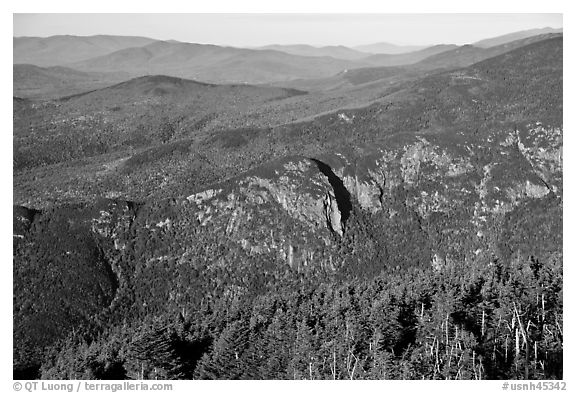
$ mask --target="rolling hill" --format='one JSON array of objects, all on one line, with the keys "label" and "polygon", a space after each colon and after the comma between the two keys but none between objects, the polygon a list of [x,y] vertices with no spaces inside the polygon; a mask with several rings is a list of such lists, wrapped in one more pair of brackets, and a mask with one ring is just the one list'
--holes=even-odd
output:
[{"label": "rolling hill", "polygon": [[196,44],[165,42],[156,42],[142,47],[125,49],[102,56],[69,65],[74,68],[85,71],[112,72],[128,70],[133,76],[161,74],[216,83],[262,83],[300,78],[327,76],[349,68],[359,67],[361,64],[347,60],[337,59],[329,57],[317,57],[297,56],[270,50],[254,50]]},{"label": "rolling hill", "polygon": [[426,48],[426,46],[408,45],[397,45],[385,42],[380,42],[378,43],[355,46],[351,48],[361,52],[376,54],[399,54],[418,51]]},{"label": "rolling hill", "polygon": [[[140,77],[108,87],[97,90],[65,97],[53,102],[48,101],[35,106],[27,105],[30,101],[17,100],[14,115],[15,171],[43,163],[56,163],[66,161],[72,158],[88,157],[130,148],[139,148],[180,138],[201,135],[204,129],[245,127],[257,120],[267,104],[275,105],[285,99],[302,96],[305,92],[286,88],[243,85],[215,85],[161,75]],[[48,148],[32,153],[42,144]]]},{"label": "rolling hill", "polygon": [[45,67],[40,67],[28,64],[17,64],[13,66],[13,95],[25,98],[59,98],[64,96],[76,94],[109,86],[129,78],[127,73],[123,72],[112,73],[84,72],[61,66]]},{"label": "rolling hill", "polygon": [[356,60],[368,57],[371,53],[362,52],[343,46],[329,46],[317,47],[309,45],[269,45],[256,49],[272,50],[279,51],[295,55],[302,56],[322,57],[326,56],[339,59],[352,60]]},{"label": "rolling hill", "polygon": [[13,64],[31,64],[44,67],[50,66],[65,65],[70,63],[85,60],[97,56],[108,54],[121,49],[144,46],[156,41],[152,39],[143,37],[99,35],[91,36],[82,36],[60,35],[59,36],[43,37],[14,37],[13,42]]},{"label": "rolling hill", "polygon": [[488,48],[481,48],[470,45],[466,45],[458,47],[452,46],[432,47],[419,52],[415,52],[404,55],[381,55],[377,57],[372,56],[365,59],[365,61],[385,62],[394,63],[407,61],[411,62],[421,57],[425,54],[440,52],[426,57],[418,62],[397,66],[364,67],[347,70],[329,77],[316,79],[301,79],[273,84],[278,86],[315,91],[345,89],[353,87],[360,89],[363,84],[372,84],[371,89],[376,82],[381,86],[391,85],[446,69],[452,69],[469,66],[474,63],[500,55],[521,47],[537,42],[561,36],[561,34],[546,34],[525,38]]},{"label": "rolling hill", "polygon": [[478,47],[487,48],[504,44],[533,36],[548,34],[556,34],[564,32],[562,28],[556,29],[548,27],[544,27],[546,28],[533,29],[516,32],[475,42],[471,45]]},{"label": "rolling hill", "polygon": [[[29,64],[43,67],[59,65],[87,72],[110,73],[129,72],[131,77],[162,74],[214,83],[266,83],[301,79],[329,77],[345,70],[368,67],[412,65],[428,58],[426,67],[433,68],[468,65],[503,52],[503,46],[545,33],[556,33],[562,30],[546,28],[518,32],[478,42],[472,46],[438,45],[429,47],[399,46],[383,43],[373,45],[372,55],[364,52],[371,46],[363,46],[358,49],[337,46],[315,47],[307,45],[273,45],[256,50],[185,43],[174,41],[160,41],[148,38],[98,35],[85,37],[80,36],[26,37],[15,37],[13,41],[13,64]],[[46,87],[58,84],[58,74],[53,81],[45,80],[52,71],[43,71]],[[52,96],[62,94],[56,91]],[[68,91],[75,92],[74,86]],[[32,72],[29,67],[26,72]]]},{"label": "rolling hill", "polygon": [[364,61],[376,66],[397,66],[413,64],[431,56],[456,49],[458,45],[437,45],[411,52],[396,54],[379,54],[370,56],[364,59]]},{"label": "rolling hill", "polygon": [[466,45],[441,53],[429,57],[417,63],[415,67],[423,69],[453,68],[460,67],[464,67],[472,64],[513,50],[537,42],[559,37],[563,35],[558,33],[549,34],[536,35],[525,38],[486,48],[477,47],[472,45]]},{"label": "rolling hill", "polygon": [[159,99],[182,104],[197,108],[201,107],[214,108],[217,101],[226,106],[233,104],[246,107],[254,103],[260,103],[270,100],[275,100],[306,93],[301,91],[271,87],[264,87],[248,85],[217,85],[163,75],[150,75],[136,78],[108,87],[85,93],[66,97],[61,100],[70,106],[82,106],[81,110],[89,113],[91,107],[101,108],[103,104],[109,107],[119,105]]}]

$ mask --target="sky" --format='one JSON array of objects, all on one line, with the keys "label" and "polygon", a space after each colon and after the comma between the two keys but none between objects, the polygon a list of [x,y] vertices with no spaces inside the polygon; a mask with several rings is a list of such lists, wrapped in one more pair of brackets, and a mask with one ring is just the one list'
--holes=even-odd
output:
[{"label": "sky", "polygon": [[343,45],[349,46],[385,42],[404,45],[464,44],[517,31],[535,28],[548,27],[558,28],[563,26],[562,14],[439,14],[289,14],[285,13],[265,14],[56,14],[13,14],[13,33],[14,37],[27,36],[43,37],[66,34],[73,35],[93,35],[100,34],[142,36],[164,40],[173,39],[186,42],[246,47],[274,44]]}]

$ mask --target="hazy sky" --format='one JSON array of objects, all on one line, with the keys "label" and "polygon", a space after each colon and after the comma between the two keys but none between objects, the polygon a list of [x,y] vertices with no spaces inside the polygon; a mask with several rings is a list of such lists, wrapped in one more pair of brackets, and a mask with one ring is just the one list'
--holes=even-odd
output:
[{"label": "hazy sky", "polygon": [[426,45],[445,43],[463,44],[516,31],[542,27],[562,27],[562,14],[14,14],[14,36],[47,36],[64,34],[77,35],[92,35],[99,34],[144,36],[159,39],[172,39],[189,42],[236,46],[253,46],[275,44],[346,45],[350,46],[384,41],[397,44],[422,44]]}]

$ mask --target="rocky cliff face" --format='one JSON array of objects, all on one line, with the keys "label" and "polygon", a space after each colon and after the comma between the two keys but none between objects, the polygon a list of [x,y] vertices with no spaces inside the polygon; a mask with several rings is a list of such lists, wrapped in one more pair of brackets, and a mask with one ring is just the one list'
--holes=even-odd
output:
[{"label": "rocky cliff face", "polygon": [[[100,243],[105,242],[114,250],[112,260],[134,246],[135,239],[156,239],[163,245],[152,251],[143,252],[146,265],[160,261],[175,260],[190,251],[191,234],[210,234],[240,246],[248,255],[267,255],[273,260],[299,270],[313,268],[335,270],[331,257],[348,237],[347,228],[350,215],[355,210],[364,212],[373,224],[389,226],[402,221],[407,213],[413,214],[426,237],[433,256],[431,264],[438,267],[440,261],[461,259],[482,253],[498,254],[493,239],[485,237],[506,215],[525,202],[549,197],[562,199],[562,129],[536,123],[512,129],[495,130],[480,136],[462,133],[450,134],[414,134],[393,136],[377,148],[337,152],[313,158],[294,156],[281,159],[183,198],[145,203],[137,212],[134,204],[118,201],[102,201],[86,208],[78,226],[86,228]],[[21,240],[37,212],[19,209],[15,211],[15,240]],[[466,246],[451,244],[456,238],[465,240]]]},{"label": "rocky cliff face", "polygon": [[[190,234],[210,234],[240,246],[248,255],[267,255],[273,260],[299,270],[311,267],[332,270],[337,267],[326,262],[347,236],[348,219],[355,209],[366,213],[373,222],[388,225],[404,220],[405,212],[411,212],[426,235],[433,257],[430,263],[437,267],[441,261],[459,259],[482,253],[497,253],[493,240],[486,237],[506,214],[528,201],[552,197],[562,199],[562,129],[547,128],[539,124],[530,124],[523,128],[496,130],[481,137],[464,134],[416,134],[390,137],[387,144],[371,150],[335,153],[313,158],[295,156],[276,161],[190,195],[186,198],[152,202],[144,205],[137,213],[124,202],[110,202],[95,210],[95,217],[89,219],[91,232],[112,242],[118,253],[138,239],[157,238],[163,245],[147,255],[145,264],[177,259],[189,252]],[[465,240],[466,246],[451,244],[455,237]]]},{"label": "rocky cliff face", "polygon": [[[390,219],[397,214],[392,198],[399,189],[403,190],[402,203],[417,214],[424,225],[431,224],[441,231],[449,231],[451,224],[462,226],[457,230],[465,232],[464,238],[473,239],[474,246],[468,251],[476,255],[482,252],[495,252],[484,237],[504,216],[519,206],[532,200],[552,197],[562,200],[562,129],[555,127],[545,127],[538,123],[519,128],[496,130],[482,136],[461,134],[453,135],[415,135],[390,138],[387,145],[358,158],[338,154],[321,158],[331,164],[350,194],[355,204],[375,217],[381,212]],[[446,258],[447,249],[441,253]]]},{"label": "rocky cliff face", "polygon": [[[138,237],[160,236],[180,248],[179,254],[186,254],[186,241],[179,241],[194,232],[211,233],[237,244],[248,254],[266,254],[295,268],[300,269],[325,257],[335,245],[339,238],[345,236],[346,220],[350,213],[350,196],[334,174],[330,172],[328,166],[319,161],[302,157],[290,157],[213,186],[182,199],[160,204],[164,207],[144,205],[140,219],[136,220]],[[175,257],[173,253],[159,256],[160,259]]]},{"label": "rocky cliff face", "polygon": [[[507,214],[525,202],[550,197],[562,199],[562,130],[535,123],[522,128],[495,130],[482,136],[463,134],[450,135],[442,134],[400,136],[391,138],[385,146],[356,153],[347,152],[324,155],[317,159],[293,158],[241,178],[235,179],[216,191],[208,190],[187,198],[196,202],[198,220],[204,226],[212,219],[212,229],[223,231],[252,251],[271,252],[273,245],[282,244],[278,256],[292,265],[295,258],[291,248],[295,244],[306,250],[310,247],[308,236],[296,239],[293,233],[278,232],[274,226],[261,222],[275,236],[265,235],[261,227],[249,225],[255,216],[272,211],[300,224],[299,230],[312,233],[327,246],[332,245],[334,237],[329,233],[346,236],[346,220],[353,208],[368,212],[375,221],[382,214],[390,220],[399,214],[397,207],[398,189],[403,191],[402,204],[416,214],[423,225],[443,233],[456,232],[470,243],[467,247],[470,256],[498,252],[485,236]],[[431,248],[436,251],[432,265],[439,265],[439,260],[461,258],[461,254],[451,254],[450,246],[435,245],[430,235]],[[309,252],[310,260],[305,264],[314,263],[313,252]],[[252,243],[246,238],[259,234]]]}]

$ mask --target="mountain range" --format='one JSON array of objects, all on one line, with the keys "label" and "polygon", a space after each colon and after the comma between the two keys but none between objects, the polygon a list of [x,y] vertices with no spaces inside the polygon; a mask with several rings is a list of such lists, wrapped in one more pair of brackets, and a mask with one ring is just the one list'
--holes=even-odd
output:
[{"label": "mountain range", "polygon": [[343,46],[330,46],[316,47],[309,45],[302,45],[270,45],[257,48],[264,50],[272,50],[279,51],[295,55],[301,56],[322,57],[326,56],[339,59],[352,60],[358,60],[367,57],[371,54]]},{"label": "mountain range", "polygon": [[[138,45],[114,48],[105,43],[129,44],[130,40],[96,39],[103,51],[91,58],[63,54],[64,65],[52,65],[47,54],[38,57],[43,65],[14,64],[13,153],[14,378],[21,379],[475,379],[561,379],[563,375],[562,225],[563,195],[563,34],[536,31],[474,44],[432,46],[405,53],[355,55],[359,49],[306,47],[251,49],[137,39]],[[282,50],[308,51],[308,55],[286,53]],[[325,51],[347,58],[315,55]]]},{"label": "mountain range", "polygon": [[299,79],[282,83],[276,83],[276,85],[298,89],[319,90],[331,89],[355,86],[370,83],[392,83],[419,75],[445,69],[451,69],[463,67],[536,42],[562,36],[558,33],[551,33],[524,38],[487,48],[482,48],[469,45],[460,46],[450,45],[436,46],[404,55],[379,55],[368,57],[366,61],[373,59],[377,62],[392,64],[394,66],[365,67],[347,70],[338,74],[326,78],[312,79]]},{"label": "mountain range", "polygon": [[[118,80],[117,75],[121,73],[130,77],[161,74],[213,83],[272,83],[303,79],[330,77],[345,70],[384,66],[400,66],[417,63],[437,54],[437,67],[450,65],[450,60],[442,60],[441,53],[449,51],[461,51],[447,54],[445,58],[453,59],[459,56],[470,58],[453,65],[462,66],[481,59],[496,55],[498,51],[491,51],[491,46],[506,44],[512,41],[553,32],[550,28],[525,31],[496,38],[472,46],[438,45],[425,48],[406,47],[411,51],[392,50],[388,53],[373,54],[342,46],[314,47],[307,45],[276,45],[255,49],[249,49],[185,43],[176,41],[162,41],[141,37],[93,36],[89,37],[59,36],[45,38],[29,37],[14,38],[14,64],[18,69],[22,63],[43,67],[50,66],[62,66],[89,73],[100,73],[99,77],[89,76],[94,82],[93,89]],[[43,92],[34,93],[25,86],[21,88],[19,79],[15,79],[14,91],[27,96]],[[26,73],[32,78],[45,78],[52,72],[36,70],[39,76],[31,76],[32,71],[29,67],[14,74]],[[66,92],[81,91],[83,83],[70,81],[79,84],[62,90],[62,96]],[[57,75],[55,80],[45,81],[46,85],[59,85]],[[481,48],[488,48],[484,54]]]},{"label": "mountain range", "polygon": [[562,28],[553,29],[555,28],[546,27],[545,28],[533,29],[516,32],[496,37],[483,40],[473,43],[473,45],[478,47],[485,48],[503,44],[521,39],[526,38],[533,36],[548,34],[560,34],[564,32]]},{"label": "mountain range", "polygon": [[31,64],[39,66],[52,66],[63,65],[111,53],[115,51],[133,47],[138,47],[145,46],[157,40],[143,37],[99,35],[93,36],[82,36],[60,35],[59,36],[43,37],[14,37],[13,42],[13,64]]},{"label": "mountain range", "polygon": [[378,43],[355,46],[351,48],[361,52],[367,53],[380,54],[399,54],[417,51],[427,48],[423,45],[397,45],[385,42],[380,42]]},{"label": "mountain range", "polygon": [[104,72],[85,72],[62,66],[42,67],[26,64],[13,65],[13,96],[32,98],[56,98],[83,92],[108,86],[129,79],[129,74],[126,72],[108,73]]}]

